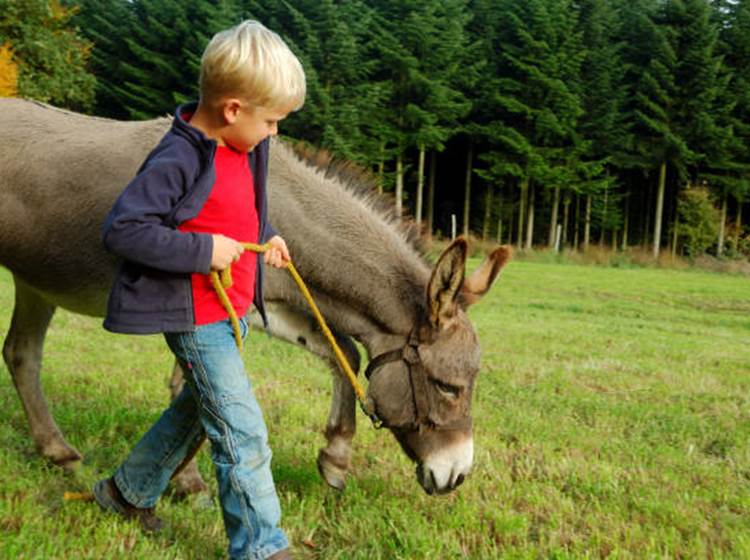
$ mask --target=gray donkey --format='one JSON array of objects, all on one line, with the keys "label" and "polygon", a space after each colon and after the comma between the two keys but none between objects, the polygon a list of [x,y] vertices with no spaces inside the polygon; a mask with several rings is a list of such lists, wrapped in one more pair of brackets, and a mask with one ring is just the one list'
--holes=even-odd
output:
[{"label": "gray donkey", "polygon": [[[270,220],[288,243],[292,258],[356,372],[360,367],[355,341],[361,342],[371,359],[367,397],[408,456],[416,463],[417,480],[428,494],[448,492],[462,483],[473,463],[473,443],[470,411],[473,386],[479,367],[480,352],[477,338],[464,310],[485,295],[510,255],[510,248],[498,247],[470,277],[464,278],[467,244],[462,238],[449,245],[433,268],[387,213],[377,209],[373,195],[364,195],[339,173],[304,160],[282,141],[272,142],[269,177]],[[103,249],[99,231],[105,215],[146,156],[170,126],[169,118],[130,123],[87,116],[26,100],[0,98],[0,263],[12,272],[15,285],[15,308],[2,353],[27,415],[33,439],[40,454],[58,466],[73,466],[83,456],[66,442],[50,412],[39,382],[45,334],[57,306],[89,316],[103,316],[117,261]],[[343,489],[355,430],[355,395],[289,273],[268,268],[266,294],[270,333],[327,360],[333,372],[333,399],[325,431],[327,445],[319,451],[318,467],[327,484]],[[192,460],[177,477],[178,493],[206,489]],[[176,365],[172,376],[172,397],[182,388],[182,373]],[[257,312],[248,313],[254,328],[263,328]]]}]

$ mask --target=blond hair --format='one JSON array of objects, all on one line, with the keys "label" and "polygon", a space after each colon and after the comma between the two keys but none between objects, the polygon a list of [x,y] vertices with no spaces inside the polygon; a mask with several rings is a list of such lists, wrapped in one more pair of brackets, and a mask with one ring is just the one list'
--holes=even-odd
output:
[{"label": "blond hair", "polygon": [[304,71],[300,62],[280,37],[257,21],[245,20],[236,26],[218,33],[211,39],[202,56],[200,75],[200,93],[202,102],[213,104],[228,96],[242,98],[252,105],[274,110],[295,111],[303,107],[306,91],[306,83]]}]

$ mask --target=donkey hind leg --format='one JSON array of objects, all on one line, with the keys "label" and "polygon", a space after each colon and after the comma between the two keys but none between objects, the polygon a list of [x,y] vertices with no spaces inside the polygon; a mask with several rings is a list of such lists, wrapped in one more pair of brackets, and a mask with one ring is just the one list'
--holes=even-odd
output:
[{"label": "donkey hind leg", "polygon": [[[270,331],[274,336],[303,347],[328,362],[333,372],[333,397],[325,431],[327,445],[319,451],[317,462],[319,472],[329,485],[339,490],[344,489],[346,476],[350,466],[351,445],[356,429],[356,396],[347,378],[336,362],[335,354],[313,318],[278,302],[267,302],[267,313]],[[337,341],[354,371],[358,373],[360,358],[356,347],[350,338],[337,335]],[[263,330],[262,321],[258,313],[253,311],[248,317],[251,326],[259,330]]]},{"label": "donkey hind leg", "polygon": [[16,276],[14,276],[15,290],[15,305],[10,328],[3,346],[3,357],[18,393],[28,419],[31,434],[38,452],[53,463],[66,468],[72,468],[82,459],[82,455],[66,441],[51,414],[41,386],[40,377],[45,336],[56,307],[45,300]]},{"label": "donkey hind leg", "polygon": [[[174,495],[179,498],[192,494],[208,491],[208,487],[202,478],[197,466],[195,456],[205,441],[205,435],[188,453],[184,460],[176,470],[172,476],[172,480],[174,485]],[[175,361],[172,376],[169,384],[170,392],[170,398],[173,400],[182,391],[184,384],[184,378],[182,369],[177,361]]]}]

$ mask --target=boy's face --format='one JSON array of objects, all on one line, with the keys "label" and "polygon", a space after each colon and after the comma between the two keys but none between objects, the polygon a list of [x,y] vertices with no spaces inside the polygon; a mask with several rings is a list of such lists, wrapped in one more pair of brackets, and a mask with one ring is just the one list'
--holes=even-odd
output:
[{"label": "boy's face", "polygon": [[288,111],[251,106],[239,100],[233,100],[224,106],[224,116],[227,124],[223,128],[221,136],[225,143],[239,151],[250,152],[267,137],[278,133],[278,123],[288,115]]}]

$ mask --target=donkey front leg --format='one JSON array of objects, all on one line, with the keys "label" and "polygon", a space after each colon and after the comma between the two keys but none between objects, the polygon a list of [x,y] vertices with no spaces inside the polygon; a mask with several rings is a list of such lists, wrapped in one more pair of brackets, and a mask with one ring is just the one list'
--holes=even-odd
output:
[{"label": "donkey front leg", "polygon": [[[185,458],[172,475],[172,481],[175,486],[174,492],[177,497],[184,497],[188,495],[208,491],[208,486],[204,481],[197,467],[197,463],[194,457],[197,453],[205,440],[204,436],[188,453]],[[184,384],[184,375],[178,361],[175,360],[173,371],[169,386],[170,390],[170,399],[173,400],[182,391]]]},{"label": "donkey front leg", "polygon": [[[326,447],[319,450],[317,461],[319,471],[328,484],[334,488],[342,491],[345,486],[345,479],[350,466],[351,444],[356,428],[356,397],[353,389],[344,372],[339,370],[337,363],[331,363],[333,373],[333,392],[331,406],[325,432],[325,436],[328,443]],[[354,371],[358,371],[359,356],[353,343],[347,339],[353,350],[348,349],[346,344],[342,344],[343,340],[337,337],[337,341],[345,354]]]},{"label": "donkey front leg", "polygon": [[[334,488],[340,490],[344,489],[346,476],[350,466],[351,442],[356,432],[356,399],[355,394],[347,379],[335,361],[335,355],[328,342],[320,330],[314,318],[280,302],[268,302],[266,306],[270,330],[272,335],[302,347],[325,360],[331,366],[333,382],[333,399],[324,434],[328,442],[326,447],[320,449],[317,460],[318,469],[326,482]],[[358,373],[360,358],[356,347],[350,338],[337,335],[337,341],[354,371]],[[257,312],[253,312],[248,317],[250,324],[259,331],[263,329],[262,320]]]},{"label": "donkey front leg", "polygon": [[36,448],[41,455],[55,464],[67,468],[72,468],[82,459],[82,455],[73,447],[67,443],[51,414],[40,383],[40,373],[45,335],[56,308],[14,275],[15,291],[15,304],[10,328],[3,347],[3,356],[25,411]]}]

